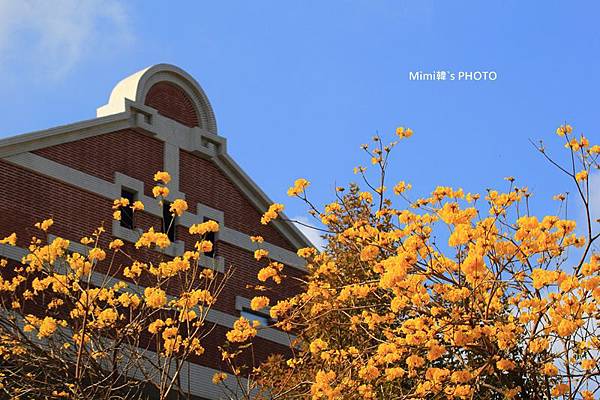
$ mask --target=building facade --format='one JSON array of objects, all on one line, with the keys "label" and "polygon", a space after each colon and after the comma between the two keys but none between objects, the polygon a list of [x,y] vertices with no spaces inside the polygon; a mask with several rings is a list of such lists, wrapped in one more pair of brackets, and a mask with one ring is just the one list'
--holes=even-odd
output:
[{"label": "building facade", "polygon": [[[303,275],[303,261],[295,254],[298,248],[310,246],[310,242],[296,227],[283,218],[266,225],[260,223],[260,216],[272,202],[227,153],[226,139],[218,135],[216,120],[211,106],[203,90],[190,75],[173,65],[159,64],[140,71],[119,82],[112,91],[108,103],[97,110],[97,118],[68,125],[0,140],[0,186],[5,197],[0,204],[0,234],[14,232],[22,239],[36,235],[32,224],[47,218],[54,218],[53,234],[71,240],[74,251],[78,251],[78,239],[88,235],[103,221],[107,231],[104,246],[113,238],[123,239],[127,251],[136,252],[133,246],[141,231],[151,226],[160,229],[164,222],[164,211],[152,196],[153,174],[162,169],[172,175],[168,200],[185,199],[190,208],[175,220],[172,245],[159,256],[174,257],[192,248],[195,241],[187,231],[190,226],[210,219],[218,222],[221,228],[214,238],[215,253],[202,256],[201,263],[220,273],[235,267],[235,272],[206,319],[216,327],[203,344],[208,351],[189,367],[194,397],[210,399],[219,398],[219,389],[211,383],[212,375],[223,367],[217,347],[223,343],[225,334],[242,313],[248,313],[253,291],[248,285],[258,284],[256,276],[260,266],[253,256],[256,245],[249,240],[251,235],[264,236],[262,247],[268,250],[272,259],[286,265],[286,275]],[[255,342],[255,353],[261,359],[273,352],[285,352],[290,340],[283,332],[270,328],[260,330]],[[112,220],[112,201],[123,196],[142,201],[146,207],[131,221]],[[18,263],[27,249],[0,245],[0,255]],[[284,284],[278,296],[283,297],[293,293],[295,289]]]}]

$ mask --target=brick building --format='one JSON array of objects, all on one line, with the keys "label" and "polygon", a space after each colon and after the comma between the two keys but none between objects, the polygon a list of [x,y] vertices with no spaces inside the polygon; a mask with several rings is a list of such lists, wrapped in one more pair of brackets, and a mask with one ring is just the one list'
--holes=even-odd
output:
[{"label": "brick building", "polygon": [[[109,234],[124,241],[129,251],[136,251],[132,246],[141,230],[153,226],[159,230],[165,217],[162,209],[152,197],[153,175],[158,170],[168,170],[173,178],[168,199],[183,198],[189,205],[189,210],[175,221],[174,242],[161,256],[173,257],[192,247],[195,241],[188,233],[189,226],[210,219],[220,222],[220,230],[214,239],[216,244],[214,254],[202,256],[202,264],[221,272],[235,265],[235,272],[207,320],[217,325],[204,345],[208,352],[190,366],[193,395],[206,399],[219,398],[218,389],[209,381],[222,364],[216,348],[240,314],[249,312],[249,300],[254,294],[245,285],[255,283],[259,265],[253,258],[254,245],[248,236],[262,235],[271,258],[284,264],[288,275],[303,274],[303,261],[294,254],[298,248],[309,246],[309,242],[294,225],[279,219],[268,225],[260,225],[260,217],[271,202],[259,187],[247,176],[227,153],[226,139],[218,135],[216,120],[206,95],[196,81],[184,71],[172,65],[160,64],[140,71],[119,82],[112,91],[108,104],[97,109],[97,118],[59,127],[0,140],[0,184],[4,197],[0,205],[0,233],[15,231],[20,238],[29,238],[36,233],[32,227],[35,222],[51,217],[55,220],[52,233],[71,240],[73,250],[78,251],[78,239],[91,233],[103,220]],[[112,221],[112,200],[122,196],[141,200],[147,208],[132,221]],[[273,351],[284,351],[289,344],[288,336],[274,329],[260,330],[255,349],[262,358]],[[0,254],[18,263],[26,249],[0,245]],[[294,288],[283,286],[281,297],[289,294]]]}]

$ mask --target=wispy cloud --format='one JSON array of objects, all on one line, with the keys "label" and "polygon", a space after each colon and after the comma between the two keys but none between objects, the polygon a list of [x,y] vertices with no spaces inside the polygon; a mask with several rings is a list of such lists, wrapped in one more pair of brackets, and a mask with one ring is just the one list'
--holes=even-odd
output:
[{"label": "wispy cloud", "polygon": [[295,224],[300,231],[310,240],[317,249],[322,250],[326,244],[325,240],[321,236],[321,232],[306,225],[314,226],[306,217],[302,216],[292,218],[292,220],[300,222]]},{"label": "wispy cloud", "polygon": [[129,27],[129,20],[125,7],[116,0],[0,0],[0,70],[5,74],[15,75],[10,71],[22,71],[23,68],[47,79],[61,79],[87,56],[120,48],[133,40]]}]

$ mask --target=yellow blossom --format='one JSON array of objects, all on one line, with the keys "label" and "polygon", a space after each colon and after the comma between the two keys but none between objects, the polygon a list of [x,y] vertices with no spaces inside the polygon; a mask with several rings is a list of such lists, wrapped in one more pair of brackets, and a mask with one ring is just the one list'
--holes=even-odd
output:
[{"label": "yellow blossom", "polygon": [[144,293],[145,299],[146,304],[152,308],[161,308],[166,304],[167,300],[165,291],[161,289],[157,288],[152,288],[150,287],[145,289]]},{"label": "yellow blossom", "polygon": [[7,237],[3,238],[5,239],[0,240],[0,244],[7,244],[11,246],[16,246],[17,237],[16,233],[13,233]]},{"label": "yellow blossom", "polygon": [[284,208],[285,207],[281,204],[276,203],[271,205],[261,218],[261,224],[265,225],[269,223],[271,221],[277,218]]},{"label": "yellow blossom", "polygon": [[144,209],[144,205],[141,201],[137,200],[136,202],[135,200],[131,206],[131,207],[133,211],[143,211]]},{"label": "yellow blossom", "polygon": [[231,342],[245,342],[257,334],[255,327],[251,325],[249,321],[243,317],[240,317],[234,324],[233,329],[226,333],[227,340]]},{"label": "yellow blossom", "polygon": [[395,185],[393,189],[394,194],[399,195],[412,188],[412,185],[407,183],[403,181],[401,181]]},{"label": "yellow blossom", "polygon": [[266,307],[268,307],[270,301],[268,297],[264,296],[255,296],[251,301],[250,306],[252,310],[257,311],[262,309]]},{"label": "yellow blossom", "polygon": [[501,359],[496,362],[496,367],[500,370],[511,370],[515,368],[515,364],[513,361],[506,359]]},{"label": "yellow blossom", "polygon": [[54,223],[53,219],[47,219],[37,223],[35,225],[36,228],[40,229],[45,232],[48,231],[48,230]]},{"label": "yellow blossom", "polygon": [[188,208],[187,202],[185,200],[181,199],[176,199],[171,204],[169,210],[173,215],[177,216],[181,216]]},{"label": "yellow blossom", "polygon": [[569,134],[571,133],[573,129],[570,125],[566,124],[567,125],[562,125],[556,130],[556,134],[560,136],[564,136],[565,134]]},{"label": "yellow blossom", "polygon": [[264,238],[261,236],[250,236],[251,241],[254,243],[262,243],[264,242]]},{"label": "yellow blossom", "polygon": [[153,196],[156,198],[161,197],[166,198],[169,194],[169,190],[167,187],[161,186],[154,186],[152,190]]},{"label": "yellow blossom", "polygon": [[102,261],[106,258],[106,254],[105,251],[99,248],[96,247],[89,250],[88,259],[93,262],[94,261]]},{"label": "yellow blossom", "polygon": [[310,346],[309,346],[311,354],[312,353],[318,353],[326,349],[327,349],[328,345],[327,342],[323,341],[322,339],[318,338],[311,342]]},{"label": "yellow blossom", "polygon": [[165,326],[165,322],[163,320],[159,319],[156,320],[149,324],[148,329],[149,332],[153,334],[156,334],[161,331],[164,326]]},{"label": "yellow blossom", "polygon": [[219,373],[215,373],[212,378],[212,383],[215,384],[215,385],[220,383],[227,379],[227,374],[222,372],[217,372]]},{"label": "yellow blossom", "polygon": [[410,128],[398,127],[396,130],[396,135],[400,138],[408,138],[412,136],[413,132]]},{"label": "yellow blossom", "polygon": [[124,242],[120,239],[116,239],[109,243],[109,249],[113,250],[117,250],[124,246]]},{"label": "yellow blossom", "polygon": [[171,177],[169,173],[164,171],[159,171],[154,174],[154,181],[164,183],[162,184],[167,184],[171,181]]},{"label": "yellow blossom", "polygon": [[254,258],[258,261],[265,257],[268,257],[269,253],[267,250],[263,249],[256,249],[254,253]]},{"label": "yellow blossom", "polygon": [[52,335],[56,330],[58,326],[56,319],[52,317],[45,317],[40,323],[38,330],[38,338],[45,338]]},{"label": "yellow blossom", "polygon": [[575,179],[578,181],[583,181],[588,179],[588,172],[587,170],[583,170],[577,173],[576,172]]},{"label": "yellow blossom", "polygon": [[378,246],[373,245],[368,245],[363,248],[360,253],[360,257],[361,261],[368,261],[372,260],[376,258],[380,251]]},{"label": "yellow blossom", "polygon": [[219,225],[216,221],[210,220],[207,221],[199,224],[195,224],[190,227],[189,229],[189,233],[192,234],[203,235],[210,232],[218,232],[219,230]]},{"label": "yellow blossom", "polygon": [[299,179],[298,179],[294,182],[294,186],[289,188],[287,192],[287,195],[291,197],[296,196],[304,192],[309,185],[310,184],[306,179],[302,178]]}]

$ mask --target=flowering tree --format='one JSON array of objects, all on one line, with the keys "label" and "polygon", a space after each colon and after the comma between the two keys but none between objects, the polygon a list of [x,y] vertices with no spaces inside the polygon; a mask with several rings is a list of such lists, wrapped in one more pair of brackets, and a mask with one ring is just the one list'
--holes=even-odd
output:
[{"label": "flowering tree", "polygon": [[[190,233],[198,236],[195,248],[179,257],[159,259],[159,251],[171,245],[168,236],[150,227],[129,250],[123,241],[117,238],[104,247],[106,233],[101,227],[79,241],[86,251],[75,252],[69,240],[51,235],[54,220],[49,219],[36,224],[40,237],[34,237],[21,263],[9,262],[7,258],[0,257],[0,397],[45,399],[54,398],[94,399],[144,398],[153,391],[161,400],[174,393],[187,394],[191,383],[182,384],[183,362],[206,351],[200,342],[211,329],[205,325],[205,317],[228,278],[228,273],[217,277],[212,270],[203,268],[199,262],[201,253],[212,251],[212,243],[206,239],[208,233],[219,231],[218,223],[210,221],[190,227]],[[131,204],[123,197],[114,201],[114,218],[120,221],[123,211],[140,213],[145,207],[139,200]],[[168,195],[169,173],[159,171],[154,178],[158,182],[152,193],[160,201]],[[188,208],[184,200],[174,200],[170,209],[174,216],[180,215]],[[17,238],[14,233],[0,241],[4,246],[16,246]],[[148,250],[148,262],[139,258]]]},{"label": "flowering tree", "polygon": [[[482,196],[447,187],[437,187],[428,198],[411,199],[409,183],[401,182],[394,186],[391,199],[385,186],[390,152],[397,142],[386,145],[376,136],[371,146],[363,146],[376,170],[375,180],[365,167],[355,169],[367,190],[354,186],[336,189],[336,199],[319,211],[306,196],[307,180],[298,179],[288,193],[306,202],[311,212],[326,228],[327,245],[321,253],[310,247],[297,252],[308,263],[302,293],[270,305],[269,294],[286,277],[281,265],[269,260],[267,251],[260,248],[261,238],[255,238],[257,259],[264,259],[267,265],[257,273],[261,282],[251,308],[270,312],[275,327],[294,334],[297,338],[287,357],[275,356],[254,370],[245,370],[250,379],[244,398],[301,399],[415,399],[419,398],[494,399],[595,399],[600,395],[599,349],[600,255],[593,249],[599,235],[593,233],[588,175],[598,167],[599,145],[592,146],[584,136],[576,137],[568,124],[557,128],[558,136],[565,138],[571,161],[566,168],[553,159],[541,143],[538,150],[573,182],[585,212],[584,227],[577,235],[575,222],[559,215],[535,216],[529,213],[529,192],[509,177],[506,192],[490,190]],[[238,371],[244,371],[236,357],[235,346],[250,346],[258,328],[241,318],[229,337],[232,346],[223,356]],[[273,205],[262,218],[265,224],[278,217],[283,205]],[[412,135],[411,129],[398,128],[397,134],[401,140]],[[554,198],[563,206],[567,196],[560,194]]]}]

